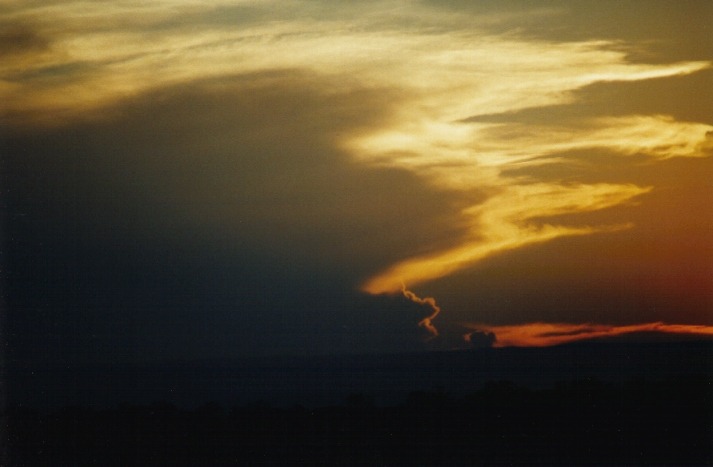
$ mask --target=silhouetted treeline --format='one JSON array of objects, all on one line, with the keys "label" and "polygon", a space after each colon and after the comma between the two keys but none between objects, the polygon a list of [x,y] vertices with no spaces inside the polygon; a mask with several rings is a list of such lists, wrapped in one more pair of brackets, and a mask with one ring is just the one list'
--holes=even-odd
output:
[{"label": "silhouetted treeline", "polygon": [[165,403],[100,410],[72,407],[45,414],[25,408],[14,408],[9,411],[10,465],[179,465],[264,464],[448,465],[505,462],[557,464],[652,463],[673,465],[713,463],[713,389],[709,378],[694,378],[683,381],[612,383],[585,381],[562,383],[550,389],[533,390],[508,382],[490,383],[466,397],[453,397],[441,390],[414,392],[400,406],[376,407],[369,395],[353,394],[340,406],[309,409],[301,407],[273,408],[261,403],[229,410],[212,403],[190,412]]}]

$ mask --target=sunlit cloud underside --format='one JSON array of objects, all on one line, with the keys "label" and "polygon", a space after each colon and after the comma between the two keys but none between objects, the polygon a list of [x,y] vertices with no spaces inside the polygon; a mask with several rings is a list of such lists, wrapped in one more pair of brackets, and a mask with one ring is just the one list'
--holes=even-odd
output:
[{"label": "sunlit cloud underside", "polygon": [[464,324],[465,327],[474,330],[464,336],[467,341],[471,339],[473,332],[494,334],[493,347],[543,347],[594,339],[614,337],[637,333],[657,333],[700,336],[700,337],[713,336],[713,326],[680,324],[671,324],[660,322],[647,323],[624,325],[584,324],[556,323],[531,323],[516,325],[509,325],[495,326],[476,324]]}]

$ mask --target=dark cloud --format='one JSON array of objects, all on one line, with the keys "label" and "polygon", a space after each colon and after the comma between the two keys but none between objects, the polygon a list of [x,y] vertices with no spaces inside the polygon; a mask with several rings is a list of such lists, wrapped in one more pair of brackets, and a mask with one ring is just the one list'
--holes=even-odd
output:
[{"label": "dark cloud", "polygon": [[497,337],[494,332],[480,331],[477,330],[466,333],[464,336],[465,341],[473,348],[489,348],[493,346],[497,340]]},{"label": "dark cloud", "polygon": [[[451,246],[463,236],[460,195],[431,188],[410,172],[355,164],[341,145],[348,136],[385,127],[404,95],[398,89],[360,87],[292,69],[203,80],[153,90],[89,112],[68,124],[59,113],[45,112],[42,128],[11,126],[23,104],[7,112],[2,123],[3,288],[8,310],[7,334],[13,358],[68,362],[264,354],[398,351],[422,347],[424,308],[399,296],[365,296],[355,290],[365,278],[401,260]],[[418,287],[419,296],[435,296],[444,312],[433,319],[442,337],[427,345],[447,347],[463,340],[458,322],[513,323],[533,321],[650,322],[710,322],[713,253],[710,247],[711,160],[670,160],[655,168],[642,157],[624,158],[605,151],[584,150],[560,155],[572,163],[505,171],[504,175],[559,182],[621,182],[656,187],[636,210],[629,206],[547,221],[555,224],[598,225],[634,222],[638,228],[627,231],[559,240],[495,256],[455,275]],[[640,16],[640,3],[546,2],[531,13],[529,2],[452,2],[437,4],[463,13],[461,23],[449,15],[435,15],[433,31],[476,27],[549,41],[613,38],[637,43],[637,54],[650,63],[712,58],[706,27],[700,27],[710,15],[710,3],[687,3],[679,8],[653,1]],[[597,83],[574,93],[580,103],[465,119],[572,127],[598,116],[668,114],[681,121],[713,121],[708,96],[711,70],[684,76],[624,83]],[[142,37],[155,38],[172,29],[200,30],[230,28],[277,17],[262,7],[230,6],[184,14],[107,16],[101,25],[71,25],[85,31],[141,31]],[[89,61],[74,60],[25,70],[22,65],[52,47],[52,38],[31,25],[0,28],[0,56],[15,59],[15,79],[37,85],[92,73]],[[317,2],[300,17],[346,19],[363,6],[323,10],[324,2]],[[423,26],[420,19],[405,15],[397,26]],[[470,337],[485,345],[496,337],[477,333]],[[69,35],[63,23],[46,30]]]},{"label": "dark cloud", "polygon": [[43,51],[49,49],[51,40],[29,25],[23,24],[9,24],[0,22],[0,57],[11,58],[12,56]]},{"label": "dark cloud", "polygon": [[455,236],[452,219],[458,213],[454,198],[430,189],[403,171],[355,167],[338,146],[342,137],[388,118],[386,102],[399,96],[387,90],[355,90],[339,94],[322,92],[323,86],[312,78],[292,71],[199,82],[138,97],[81,123],[50,129],[16,132],[6,127],[3,185],[6,191],[6,286],[13,357],[79,360],[122,358],[148,359],[181,354],[196,356],[284,353],[362,352],[420,346],[418,320],[409,304],[385,298],[362,297],[355,289],[367,275],[414,250]]}]

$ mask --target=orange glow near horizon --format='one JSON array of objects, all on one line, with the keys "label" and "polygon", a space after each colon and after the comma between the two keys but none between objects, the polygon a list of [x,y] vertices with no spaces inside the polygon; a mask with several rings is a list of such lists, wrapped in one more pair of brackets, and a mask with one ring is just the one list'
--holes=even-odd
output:
[{"label": "orange glow near horizon", "polygon": [[493,347],[544,347],[598,338],[618,336],[640,332],[648,332],[708,336],[713,336],[713,326],[705,325],[679,324],[670,324],[662,322],[641,323],[621,326],[589,323],[582,324],[560,323],[548,323],[537,322],[523,324],[494,326],[478,324],[468,324],[464,326],[476,332],[483,332],[494,333],[496,337]]}]

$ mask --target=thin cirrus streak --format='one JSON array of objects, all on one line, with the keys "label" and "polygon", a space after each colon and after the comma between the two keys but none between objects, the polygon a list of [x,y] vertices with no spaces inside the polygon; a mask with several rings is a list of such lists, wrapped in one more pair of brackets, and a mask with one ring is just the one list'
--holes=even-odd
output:
[{"label": "thin cirrus streak", "polygon": [[493,326],[481,324],[464,323],[464,327],[473,330],[463,337],[467,340],[472,332],[481,332],[492,333],[496,336],[493,347],[543,347],[599,338],[611,337],[643,332],[649,332],[706,336],[713,336],[713,326],[684,324],[670,324],[662,322],[655,322],[616,326],[616,325],[595,324],[545,323],[538,322],[526,324]]}]

